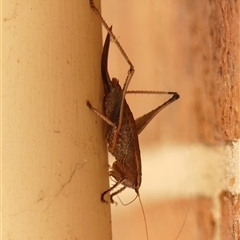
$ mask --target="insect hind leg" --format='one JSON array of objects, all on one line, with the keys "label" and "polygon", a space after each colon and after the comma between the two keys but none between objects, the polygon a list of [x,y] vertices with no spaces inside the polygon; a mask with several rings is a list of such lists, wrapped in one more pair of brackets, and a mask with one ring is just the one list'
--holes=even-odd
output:
[{"label": "insect hind leg", "polygon": [[162,110],[180,97],[178,93],[176,92],[155,91],[127,91],[128,95],[129,93],[140,94],[167,94],[172,95],[172,97],[162,104],[156,108],[147,113],[140,117],[135,120],[135,122],[137,130],[138,135],[141,133],[154,117]]},{"label": "insect hind leg", "polygon": [[[122,92],[122,96],[121,105],[119,113],[119,120],[115,135],[114,140],[115,143],[116,141],[116,139],[120,130],[122,124],[123,112],[123,107],[126,93],[131,80],[133,75],[135,71],[134,67],[132,63],[124,50],[116,37],[113,33],[112,30],[112,28],[108,26],[106,22],[101,15],[95,4],[93,0],[89,0],[90,5],[93,10],[98,17],[99,17],[103,25],[108,32],[111,37],[112,40],[116,45],[126,61],[129,65],[130,68],[129,68],[125,82]],[[112,147],[115,148],[115,147],[116,146]]]}]

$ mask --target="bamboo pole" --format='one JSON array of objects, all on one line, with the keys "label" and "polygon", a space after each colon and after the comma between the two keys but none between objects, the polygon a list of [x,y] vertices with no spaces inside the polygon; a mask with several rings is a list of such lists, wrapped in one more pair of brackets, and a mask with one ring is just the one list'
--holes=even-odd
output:
[{"label": "bamboo pole", "polygon": [[101,110],[102,105],[103,89],[100,74],[100,61],[102,48],[101,35],[101,26],[90,7],[88,1],[59,1],[54,4],[50,1],[43,3],[38,0],[28,1],[24,0],[20,2],[10,1],[3,2],[3,24],[2,41],[3,45],[2,60],[2,188],[2,239],[85,239],[89,240],[104,239],[111,239],[110,218],[110,206],[100,202],[100,193],[108,187],[108,169],[106,145],[102,129],[103,123],[86,106],[86,99],[90,100],[94,106]]}]

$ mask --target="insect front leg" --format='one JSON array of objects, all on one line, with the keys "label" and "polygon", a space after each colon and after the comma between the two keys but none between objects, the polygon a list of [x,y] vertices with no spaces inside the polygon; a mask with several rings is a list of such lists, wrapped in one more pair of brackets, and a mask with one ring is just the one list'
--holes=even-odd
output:
[{"label": "insect front leg", "polygon": [[[118,185],[123,184],[126,179],[126,173],[122,168],[121,163],[120,165],[119,161],[115,161],[112,166],[111,169],[110,173],[109,171],[109,176],[114,178],[115,182],[116,181],[114,185],[107,190],[102,193],[101,196],[101,201],[103,202],[107,202],[104,197],[105,197],[106,194],[109,193],[115,189]],[[110,195],[110,199],[111,203],[115,203],[115,201],[113,199],[113,197],[123,191],[126,187],[127,186],[122,186],[121,188],[115,191],[111,194]]]},{"label": "insect front leg", "polygon": [[[105,200],[105,196],[108,192],[109,193],[114,189],[121,183],[117,182],[112,186],[112,187],[105,191],[101,194],[101,201],[107,203],[107,201]],[[117,203],[113,200],[113,196],[114,196],[118,194],[123,191],[126,187],[123,187],[118,190],[111,194],[110,195],[110,199],[111,203]]]},{"label": "insect front leg", "polygon": [[116,203],[113,199],[114,196],[117,195],[126,189],[126,187],[124,187],[120,188],[120,189],[116,191],[111,194],[110,195],[110,199],[111,203]]}]

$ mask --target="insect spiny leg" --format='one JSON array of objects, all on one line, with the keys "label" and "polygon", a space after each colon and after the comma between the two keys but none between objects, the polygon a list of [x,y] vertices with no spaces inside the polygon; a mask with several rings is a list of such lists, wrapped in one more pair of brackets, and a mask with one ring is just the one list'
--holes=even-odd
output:
[{"label": "insect spiny leg", "polygon": [[91,103],[87,100],[86,99],[86,104],[89,108],[91,110],[99,117],[108,124],[113,127],[116,128],[116,125],[111,121],[103,114],[93,107]]},{"label": "insect spiny leg", "polygon": [[117,38],[116,38],[111,29],[111,27],[109,27],[101,15],[99,11],[95,5],[94,1],[93,0],[89,0],[90,4],[91,7],[96,14],[100,19],[103,25],[110,35],[112,39],[119,49],[125,59],[128,63],[130,67],[130,72],[132,68],[133,70],[134,68],[134,67],[132,63],[126,53],[123,49]]}]

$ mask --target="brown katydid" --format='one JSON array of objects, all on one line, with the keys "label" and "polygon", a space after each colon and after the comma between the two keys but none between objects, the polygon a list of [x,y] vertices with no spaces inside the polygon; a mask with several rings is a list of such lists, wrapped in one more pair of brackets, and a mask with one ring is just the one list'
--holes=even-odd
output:
[{"label": "brown katydid", "polygon": [[[116,181],[114,185],[101,194],[101,201],[106,203],[105,195],[110,192],[110,199],[111,203],[114,203],[113,197],[121,192],[127,187],[134,189],[139,198],[139,189],[141,185],[142,172],[141,167],[141,159],[139,145],[138,136],[150,122],[160,111],[179,98],[179,94],[175,92],[155,91],[127,91],[128,87],[134,73],[134,67],[130,60],[112,31],[112,27],[109,27],[94,4],[93,0],[89,0],[91,7],[101,20],[108,33],[104,44],[101,63],[101,68],[102,78],[104,85],[104,114],[95,109],[89,101],[87,101],[87,106],[99,116],[106,123],[105,130],[105,135],[108,146],[108,151],[114,156],[116,160],[113,164],[109,172],[109,176],[113,177]],[[125,97],[127,93],[144,94],[169,94],[173,96],[161,105],[140,117],[135,120],[129,106],[126,101]],[[127,76],[123,89],[116,78],[111,79],[108,72],[108,56],[110,41],[110,37],[117,46],[130,67]],[[123,185],[120,189],[116,190],[119,185]],[[144,216],[145,223],[146,222],[145,215]]]},{"label": "brown katydid", "polygon": [[[179,94],[176,92],[152,91],[128,91],[127,89],[135,70],[133,65],[112,31],[112,28],[107,25],[94,3],[93,0],[90,0],[90,5],[91,7],[101,20],[102,23],[108,32],[104,45],[102,54],[101,67],[102,78],[104,85],[104,90],[105,94],[104,101],[104,108],[105,114],[101,113],[91,105],[91,103],[87,100],[87,106],[106,122],[105,136],[108,144],[108,151],[114,156],[116,160],[113,164],[109,175],[113,177],[117,182],[110,188],[101,194],[101,201],[106,202],[105,195],[115,189],[118,185],[122,185],[123,187],[110,194],[110,201],[114,203],[113,197],[124,190],[126,187],[134,189],[137,195],[139,195],[139,190],[141,183],[141,178],[142,174],[141,167],[141,160],[139,146],[138,136],[155,116],[164,108],[179,98]],[[135,120],[129,106],[126,101],[125,96],[127,93],[146,94],[169,94],[173,96],[161,105],[140,117]],[[111,79],[108,72],[108,56],[110,41],[110,37],[117,46],[130,67],[123,89],[116,78]]]}]

